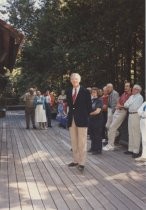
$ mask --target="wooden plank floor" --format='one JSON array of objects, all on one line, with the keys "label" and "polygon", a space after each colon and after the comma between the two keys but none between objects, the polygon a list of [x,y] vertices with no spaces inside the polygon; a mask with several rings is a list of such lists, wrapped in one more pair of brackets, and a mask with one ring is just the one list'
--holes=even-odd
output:
[{"label": "wooden plank floor", "polygon": [[115,151],[105,152],[101,155],[98,156],[88,155],[87,160],[87,164],[84,173],[82,174],[75,168],[68,168],[67,165],[72,159],[72,153],[70,150],[70,140],[68,130],[58,127],[57,123],[53,120],[53,128],[49,128],[48,130],[26,130],[25,128],[24,111],[8,111],[6,118],[0,118],[0,209],[5,210],[19,210],[23,209],[28,210],[52,210],[56,209],[63,210],[76,210],[80,209],[87,210],[93,209],[100,210],[125,210],[129,209],[134,210],[146,209],[146,163],[137,163],[130,157],[123,154],[124,148],[120,147]]}]

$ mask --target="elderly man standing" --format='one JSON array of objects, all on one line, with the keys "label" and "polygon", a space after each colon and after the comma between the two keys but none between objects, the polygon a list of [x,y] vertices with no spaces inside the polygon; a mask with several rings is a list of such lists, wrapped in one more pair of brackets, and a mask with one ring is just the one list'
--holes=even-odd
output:
[{"label": "elderly man standing", "polygon": [[137,158],[139,156],[140,144],[141,140],[140,125],[140,118],[138,114],[138,110],[142,104],[143,102],[143,98],[141,94],[140,93],[142,89],[140,85],[135,84],[133,87],[132,92],[132,94],[126,102],[124,103],[124,107],[128,109],[129,110],[128,125],[129,140],[128,147],[128,151],[127,151],[124,153],[128,155],[131,154],[133,158]]},{"label": "elderly man standing", "polygon": [[67,166],[72,167],[77,166],[81,173],[84,169],[86,157],[87,149],[87,131],[89,116],[90,112],[92,111],[91,98],[89,91],[85,88],[81,86],[80,85],[81,78],[79,74],[77,73],[72,73],[70,79],[73,87],[67,91],[67,103],[69,108],[68,117],[68,124],[71,140],[73,155],[73,162],[72,162]]},{"label": "elderly man standing", "polygon": [[35,122],[35,113],[34,100],[35,96],[34,89],[32,88],[30,88],[28,93],[25,94],[23,98],[23,99],[25,103],[25,111],[26,125],[26,129],[29,129],[30,127],[30,120],[31,118],[32,125],[34,129],[36,129]]},{"label": "elderly man standing", "polygon": [[107,91],[109,96],[108,97],[108,104],[107,119],[106,126],[107,132],[108,132],[110,125],[112,121],[114,112],[115,112],[117,103],[119,98],[119,94],[118,92],[114,90],[113,84],[109,83],[106,87],[107,87]]},{"label": "elderly man standing", "polygon": [[142,155],[134,160],[137,160],[135,161],[146,162],[146,101],[145,101],[138,110],[138,114],[140,117],[140,128],[142,136]]},{"label": "elderly man standing", "polygon": [[117,105],[116,104],[116,109],[113,115],[113,118],[109,127],[108,134],[108,144],[102,149],[105,151],[114,150],[114,144],[116,136],[116,133],[118,129],[119,128],[126,117],[127,115],[127,109],[125,109],[124,104],[128,99],[131,95],[131,86],[129,82],[126,82],[124,88],[124,92],[119,99]]}]

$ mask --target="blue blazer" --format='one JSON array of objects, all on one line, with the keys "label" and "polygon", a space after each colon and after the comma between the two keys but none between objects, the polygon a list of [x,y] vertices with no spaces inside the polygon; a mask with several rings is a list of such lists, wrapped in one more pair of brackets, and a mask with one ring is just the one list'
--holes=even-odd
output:
[{"label": "blue blazer", "polygon": [[89,114],[92,110],[92,108],[91,97],[89,91],[85,88],[81,86],[80,87],[80,88],[76,99],[74,104],[73,105],[72,94],[72,90],[73,88],[68,89],[67,93],[66,91],[67,99],[67,104],[69,108],[68,117],[68,127],[70,127],[72,123],[73,117],[75,122],[75,123],[77,127],[88,127],[89,115]]}]

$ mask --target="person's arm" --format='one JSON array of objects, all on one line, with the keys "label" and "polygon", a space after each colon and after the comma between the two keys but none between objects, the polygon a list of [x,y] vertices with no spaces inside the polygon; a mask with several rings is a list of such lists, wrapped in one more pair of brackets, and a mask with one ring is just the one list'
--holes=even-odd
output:
[{"label": "person's arm", "polygon": [[129,107],[132,103],[132,96],[130,96],[128,100],[124,103],[124,107],[128,109]]},{"label": "person's arm", "polygon": [[91,96],[88,90],[86,90],[87,92],[86,91],[87,95],[86,100],[88,113],[89,115],[92,111],[92,107]]},{"label": "person's arm", "polygon": [[101,108],[97,108],[96,110],[90,113],[91,116],[99,114],[101,112]]},{"label": "person's arm", "polygon": [[69,106],[67,106],[67,116],[69,111]]},{"label": "person's arm", "polygon": [[91,112],[90,115],[97,115],[101,112],[103,107],[103,103],[101,99],[99,99],[96,105],[97,106],[95,111]]},{"label": "person's arm", "polygon": [[53,103],[52,102],[51,96],[50,95],[48,96],[49,100],[48,100],[51,107]]},{"label": "person's arm", "polygon": [[115,92],[113,96],[111,108],[112,108],[112,112],[114,113],[117,103],[119,99],[119,93],[117,92]]},{"label": "person's arm", "polygon": [[142,104],[140,108],[138,110],[138,115],[141,116],[142,116],[144,104]]},{"label": "person's arm", "polygon": [[36,109],[37,101],[37,96],[35,96],[34,99],[33,104]]},{"label": "person's arm", "polygon": [[21,97],[24,102],[26,102],[28,93],[26,93]]},{"label": "person's arm", "polygon": [[120,104],[120,99],[119,99],[115,108],[118,109],[119,109],[124,107],[125,106]]},{"label": "person's arm", "polygon": [[45,104],[45,97],[43,95],[42,97],[41,101],[42,99],[43,109],[46,109]]},{"label": "person's arm", "polygon": [[116,105],[116,109],[119,109],[125,107],[119,103]]},{"label": "person's arm", "polygon": [[138,115],[142,117],[146,117],[146,102],[144,102],[138,110]]}]

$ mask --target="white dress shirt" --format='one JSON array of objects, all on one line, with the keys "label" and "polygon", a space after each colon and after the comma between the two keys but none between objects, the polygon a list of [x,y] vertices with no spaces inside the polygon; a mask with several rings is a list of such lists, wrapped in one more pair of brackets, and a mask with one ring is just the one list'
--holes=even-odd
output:
[{"label": "white dress shirt", "polygon": [[139,93],[135,94],[137,95],[131,95],[128,100],[124,103],[124,107],[129,109],[129,112],[137,112],[139,108],[142,104],[143,102],[143,98],[141,94]]},{"label": "white dress shirt", "polygon": [[51,99],[50,95],[48,95],[44,98],[46,98],[46,103],[51,104]]},{"label": "white dress shirt", "polygon": [[73,87],[72,93],[72,97],[74,95],[75,91],[75,89],[76,89],[76,97],[77,97],[80,87],[79,85],[77,88],[74,88]]}]

